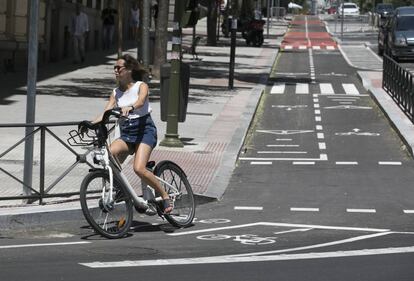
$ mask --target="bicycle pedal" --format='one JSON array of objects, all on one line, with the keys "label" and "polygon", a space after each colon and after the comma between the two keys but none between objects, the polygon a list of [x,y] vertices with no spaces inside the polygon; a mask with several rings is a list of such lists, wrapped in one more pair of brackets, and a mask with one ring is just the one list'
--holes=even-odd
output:
[{"label": "bicycle pedal", "polygon": [[153,216],[157,214],[157,211],[153,209],[155,208],[151,206],[148,206],[146,209],[135,206],[136,211],[141,214],[144,214],[149,216]]}]

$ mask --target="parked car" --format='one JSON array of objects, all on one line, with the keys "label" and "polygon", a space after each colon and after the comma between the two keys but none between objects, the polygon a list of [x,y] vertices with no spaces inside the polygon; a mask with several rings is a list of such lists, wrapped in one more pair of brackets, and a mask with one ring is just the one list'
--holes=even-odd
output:
[{"label": "parked car", "polygon": [[402,57],[407,57],[414,58],[414,6],[399,7],[394,11],[393,15],[386,20],[384,24],[381,25],[378,36],[378,52],[381,56],[384,52],[396,60]]},{"label": "parked car", "polygon": [[343,13],[344,16],[356,16],[360,15],[360,11],[358,5],[354,3],[348,2],[347,3],[343,3],[343,7],[342,4],[338,6],[337,12],[339,16],[340,17],[341,17]]},{"label": "parked car", "polygon": [[384,3],[379,3],[375,8],[374,12],[377,14],[382,18],[384,18],[392,14],[394,10],[393,6],[392,4]]}]

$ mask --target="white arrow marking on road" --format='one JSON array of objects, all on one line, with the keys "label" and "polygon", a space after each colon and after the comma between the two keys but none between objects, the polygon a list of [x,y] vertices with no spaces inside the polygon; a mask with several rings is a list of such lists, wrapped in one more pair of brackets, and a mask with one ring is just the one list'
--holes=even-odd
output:
[{"label": "white arrow marking on road", "polygon": [[256,132],[261,133],[265,133],[279,135],[288,135],[299,134],[315,132],[312,130],[256,130]]},{"label": "white arrow marking on road", "polygon": [[326,109],[364,109],[364,110],[368,109],[372,109],[372,107],[361,106],[345,105],[341,105],[337,106],[323,107]]},{"label": "white arrow marking on road", "polygon": [[335,135],[342,136],[348,136],[352,135],[363,136],[380,136],[380,134],[379,133],[375,133],[365,132],[355,131],[355,129],[354,128],[353,132],[349,132],[335,133]]},{"label": "white arrow marking on road", "polygon": [[286,108],[287,111],[291,111],[292,109],[301,108],[307,108],[307,105],[272,105],[272,108]]}]

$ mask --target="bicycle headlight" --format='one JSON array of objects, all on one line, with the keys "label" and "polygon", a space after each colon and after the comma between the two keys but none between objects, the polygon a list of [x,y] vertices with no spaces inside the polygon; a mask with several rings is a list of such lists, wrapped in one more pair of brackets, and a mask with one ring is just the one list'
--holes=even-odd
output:
[{"label": "bicycle headlight", "polygon": [[397,46],[407,46],[407,42],[405,37],[403,35],[399,35],[398,37],[397,35],[394,41],[394,44]]},{"label": "bicycle headlight", "polygon": [[95,154],[93,158],[93,160],[94,164],[98,164],[97,165],[101,164],[102,160],[103,160],[103,156],[99,154]]}]

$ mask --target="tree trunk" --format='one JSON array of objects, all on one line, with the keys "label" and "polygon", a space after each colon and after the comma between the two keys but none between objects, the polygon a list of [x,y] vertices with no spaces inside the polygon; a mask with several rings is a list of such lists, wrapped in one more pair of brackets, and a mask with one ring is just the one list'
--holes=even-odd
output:
[{"label": "tree trunk", "polygon": [[155,34],[155,40],[154,59],[152,73],[155,78],[160,78],[160,69],[163,64],[166,63],[167,59],[168,34],[168,26],[169,4],[170,0],[163,0],[158,2],[158,13]]},{"label": "tree trunk", "polygon": [[217,1],[210,0],[208,4],[207,25],[207,45],[210,46],[216,46],[217,42],[216,29],[217,31]]}]

